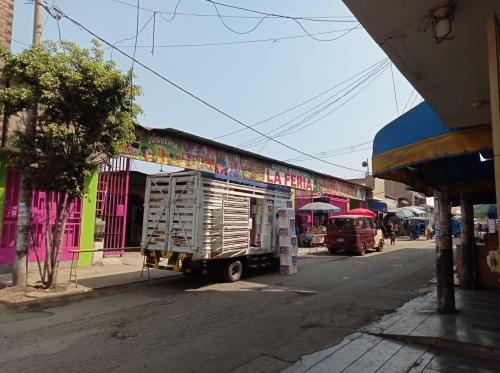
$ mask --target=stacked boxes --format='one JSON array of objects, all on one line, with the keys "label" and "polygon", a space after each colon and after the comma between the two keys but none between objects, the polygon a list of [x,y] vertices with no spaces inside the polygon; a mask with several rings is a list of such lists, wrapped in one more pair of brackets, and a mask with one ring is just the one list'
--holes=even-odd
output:
[{"label": "stacked boxes", "polygon": [[298,262],[298,244],[297,237],[295,233],[295,216],[293,208],[282,208],[278,210],[278,233],[279,239],[280,261],[280,270],[281,274],[293,274],[297,272]]},{"label": "stacked boxes", "polygon": [[271,249],[272,245],[273,216],[274,207],[272,200],[259,200],[259,205],[262,209],[261,224],[261,247],[264,249]]}]

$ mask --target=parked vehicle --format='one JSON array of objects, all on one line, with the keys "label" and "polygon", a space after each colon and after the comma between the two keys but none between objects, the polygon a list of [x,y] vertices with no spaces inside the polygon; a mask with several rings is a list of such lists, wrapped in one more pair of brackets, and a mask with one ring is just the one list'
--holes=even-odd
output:
[{"label": "parked vehicle", "polygon": [[333,254],[340,250],[345,250],[346,252],[364,255],[368,249],[374,249],[377,251],[382,251],[384,246],[384,239],[381,230],[377,228],[374,218],[358,215],[340,215],[331,219],[327,229],[326,245],[329,251]]},{"label": "parked vehicle", "polygon": [[198,171],[190,171],[167,174],[148,175],[146,186],[143,231],[141,247],[145,258],[144,267],[179,271],[191,275],[199,275],[205,270],[222,274],[228,282],[239,281],[246,267],[268,265],[279,260],[277,212],[278,208],[291,207],[290,188],[254,182],[226,176],[220,176]]}]

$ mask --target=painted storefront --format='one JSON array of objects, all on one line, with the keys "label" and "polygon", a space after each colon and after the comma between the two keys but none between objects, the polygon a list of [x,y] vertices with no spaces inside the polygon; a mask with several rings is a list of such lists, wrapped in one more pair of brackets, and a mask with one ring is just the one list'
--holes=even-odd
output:
[{"label": "painted storefront", "polygon": [[136,135],[137,141],[129,145],[124,155],[131,158],[193,170],[200,170],[222,175],[237,177],[245,179],[290,187],[294,189],[320,193],[360,201],[365,201],[365,191],[363,187],[348,183],[327,176],[309,172],[279,163],[266,162],[257,158],[238,154],[228,151],[171,136],[160,130],[154,130],[138,129]]}]

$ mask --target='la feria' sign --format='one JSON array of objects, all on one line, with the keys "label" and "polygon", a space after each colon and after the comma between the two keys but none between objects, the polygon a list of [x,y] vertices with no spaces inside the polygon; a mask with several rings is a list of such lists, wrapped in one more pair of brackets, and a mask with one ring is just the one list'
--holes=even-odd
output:
[{"label": "'la feria' sign", "polygon": [[314,184],[313,180],[306,176],[295,174],[295,173],[276,170],[265,168],[264,182],[268,183],[301,189],[312,191],[314,190]]}]

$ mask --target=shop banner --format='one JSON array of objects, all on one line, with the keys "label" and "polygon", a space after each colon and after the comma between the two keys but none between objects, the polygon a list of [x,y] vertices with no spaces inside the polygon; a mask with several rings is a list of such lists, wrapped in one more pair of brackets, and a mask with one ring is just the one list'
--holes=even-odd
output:
[{"label": "shop banner", "polygon": [[181,168],[211,172],[215,172],[216,155],[217,151],[213,148],[161,134],[154,131],[138,131],[136,134],[136,141],[128,146],[124,155],[140,160],[158,163]]},{"label": "shop banner", "polygon": [[312,191],[314,190],[314,181],[312,178],[291,172],[270,169],[266,168],[265,171],[265,177],[264,182],[289,187],[307,190]]},{"label": "shop banner", "polygon": [[306,172],[281,164],[269,163],[253,158],[210,147],[164,134],[161,130],[149,130],[137,127],[136,134],[136,141],[128,145],[123,155],[135,159],[163,164],[193,170],[200,170],[218,174],[289,187],[293,188],[360,200],[365,200],[365,189],[360,186]]},{"label": "shop banner", "polygon": [[339,180],[322,177],[316,177],[316,192],[328,194],[343,197],[355,199],[363,201],[365,200],[365,188],[361,186],[357,186],[352,184],[343,182]]},{"label": "shop banner", "polygon": [[265,163],[255,159],[243,156],[241,158],[241,165],[242,177],[245,179],[262,182],[265,182],[264,173],[265,173],[266,165]]},{"label": "shop banner", "polygon": [[216,159],[216,168],[215,170],[216,174],[234,177],[242,178],[241,163],[241,157],[237,154],[231,153],[221,150],[217,150]]}]

